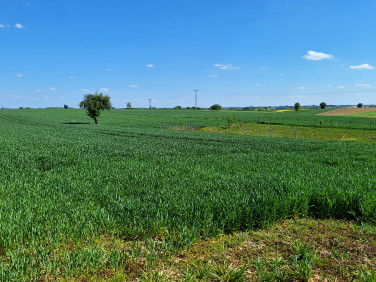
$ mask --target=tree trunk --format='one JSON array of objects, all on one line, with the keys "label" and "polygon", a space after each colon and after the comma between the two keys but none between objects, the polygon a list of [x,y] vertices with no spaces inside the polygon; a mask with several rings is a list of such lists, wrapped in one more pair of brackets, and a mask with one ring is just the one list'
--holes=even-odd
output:
[{"label": "tree trunk", "polygon": [[95,124],[98,124],[97,118],[94,118]]}]

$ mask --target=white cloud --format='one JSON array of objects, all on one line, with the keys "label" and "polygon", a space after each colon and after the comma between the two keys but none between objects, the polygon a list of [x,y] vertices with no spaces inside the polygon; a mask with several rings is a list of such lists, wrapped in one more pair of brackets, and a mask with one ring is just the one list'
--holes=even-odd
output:
[{"label": "white cloud", "polygon": [[5,28],[5,25],[1,24],[0,23],[0,28]]},{"label": "white cloud", "polygon": [[340,86],[337,87],[341,89],[345,88],[346,87],[342,85]]},{"label": "white cloud", "polygon": [[330,84],[328,84],[327,87],[330,88],[333,86]]},{"label": "white cloud", "polygon": [[16,95],[12,95],[13,98],[21,98],[21,96]]},{"label": "white cloud", "polygon": [[371,66],[368,64],[363,64],[355,66],[350,66],[351,69],[358,70],[367,69],[370,70],[368,69],[373,69],[376,67]]},{"label": "white cloud", "polygon": [[113,71],[113,69],[111,68],[106,68],[103,70],[108,71]]},{"label": "white cloud", "polygon": [[214,67],[216,67],[222,70],[236,70],[241,68],[239,67],[235,67],[231,64],[226,65],[218,64],[214,64]]},{"label": "white cloud", "polygon": [[220,76],[217,74],[213,74],[208,76],[214,78]]},{"label": "white cloud", "polygon": [[67,78],[72,79],[76,79],[76,77],[74,76],[70,76]]},{"label": "white cloud", "polygon": [[39,89],[32,91],[36,93],[41,93],[43,91]]},{"label": "white cloud", "polygon": [[255,86],[258,87],[261,85],[258,83],[256,83]]},{"label": "white cloud", "polygon": [[152,64],[146,64],[148,65],[144,65],[148,68],[153,68],[156,66]]},{"label": "white cloud", "polygon": [[280,74],[279,75],[279,76],[283,76],[286,75],[282,73]]},{"label": "white cloud", "polygon": [[137,85],[133,84],[135,85],[132,84],[127,86],[130,86],[128,87],[134,88],[138,88],[140,86],[138,85]]},{"label": "white cloud", "polygon": [[111,90],[107,88],[101,88],[100,91],[104,91],[105,92]]},{"label": "white cloud", "polygon": [[300,86],[299,88],[300,90],[304,90],[306,88],[304,86]]},{"label": "white cloud", "polygon": [[312,60],[316,61],[326,59],[332,59],[335,57],[332,55],[323,53],[312,51],[308,51],[308,54],[303,56],[301,56],[307,60]]},{"label": "white cloud", "polygon": [[19,73],[15,75],[16,77],[20,78],[24,76],[25,75]]},{"label": "white cloud", "polygon": [[57,89],[58,88],[51,87],[47,89],[50,91],[56,91]]},{"label": "white cloud", "polygon": [[81,89],[81,91],[85,92],[89,92],[89,89]]},{"label": "white cloud", "polygon": [[358,84],[354,84],[358,87],[367,87],[367,88],[372,86],[370,84],[360,83],[356,83]]},{"label": "white cloud", "polygon": [[13,26],[18,29],[22,29],[25,28],[22,24],[18,23],[17,23]]},{"label": "white cloud", "polygon": [[61,97],[59,98],[63,101],[68,100],[64,97]]}]

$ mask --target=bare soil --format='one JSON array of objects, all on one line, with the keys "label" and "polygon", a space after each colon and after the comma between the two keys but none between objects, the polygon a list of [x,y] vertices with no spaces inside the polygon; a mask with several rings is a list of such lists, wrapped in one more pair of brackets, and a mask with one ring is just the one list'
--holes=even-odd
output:
[{"label": "bare soil", "polygon": [[[376,107],[368,107],[366,108],[348,108],[338,109],[330,111],[324,113],[318,114],[316,115],[330,116],[349,115],[364,113],[371,112],[376,112]],[[375,114],[376,116],[376,113]]]}]

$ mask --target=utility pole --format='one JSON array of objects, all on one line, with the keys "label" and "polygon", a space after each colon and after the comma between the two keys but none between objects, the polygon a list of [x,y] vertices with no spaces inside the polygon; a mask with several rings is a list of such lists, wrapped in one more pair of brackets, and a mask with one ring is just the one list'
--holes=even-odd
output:
[{"label": "utility pole", "polygon": [[197,111],[197,94],[199,90],[193,90],[195,93],[195,108]]},{"label": "utility pole", "polygon": [[151,109],[152,108],[151,103],[151,98],[149,98],[149,109]]}]

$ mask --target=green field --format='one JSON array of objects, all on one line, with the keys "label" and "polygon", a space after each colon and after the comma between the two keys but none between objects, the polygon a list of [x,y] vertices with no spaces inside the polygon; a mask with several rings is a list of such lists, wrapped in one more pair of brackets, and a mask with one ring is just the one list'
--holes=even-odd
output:
[{"label": "green field", "polygon": [[[0,110],[0,239],[0,280],[71,278],[94,275],[110,275],[118,269],[132,268],[130,258],[138,255],[155,260],[153,254],[172,252],[183,249],[200,240],[239,231],[250,230],[295,217],[336,218],[372,223],[376,222],[376,176],[376,144],[368,142],[321,141],[286,138],[221,134],[188,130],[174,130],[168,129],[178,125],[195,128],[226,125],[226,112],[182,110],[150,110],[142,109],[105,111],[99,118],[99,125],[95,125],[82,110],[68,109],[32,109],[28,110]],[[239,123],[265,123],[306,126],[311,124],[337,128],[376,128],[375,119],[347,117],[314,117],[318,110],[294,113],[238,112]]]}]

